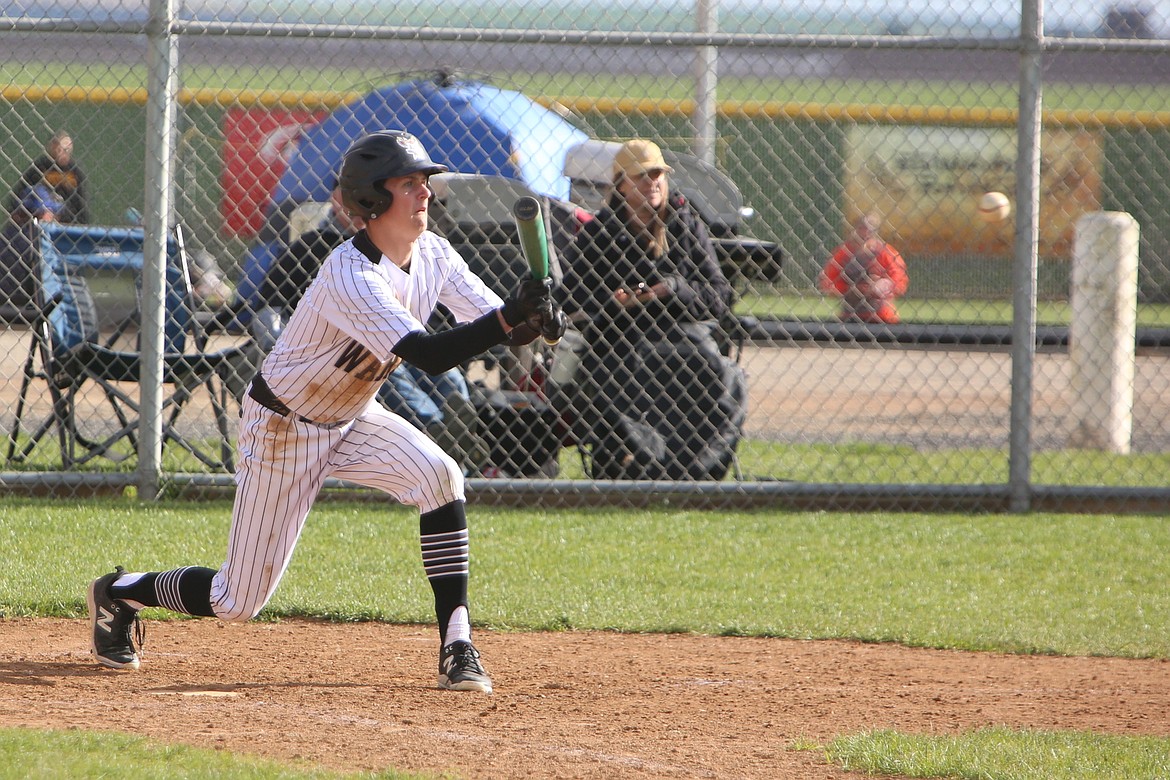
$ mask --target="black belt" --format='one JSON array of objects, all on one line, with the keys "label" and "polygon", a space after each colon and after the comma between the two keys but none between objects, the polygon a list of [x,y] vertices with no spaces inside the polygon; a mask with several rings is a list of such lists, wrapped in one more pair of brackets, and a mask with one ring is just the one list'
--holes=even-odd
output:
[{"label": "black belt", "polygon": [[286,417],[291,417],[301,422],[324,428],[330,428],[342,426],[345,421],[333,423],[321,423],[294,413],[290,408],[275,395],[264,379],[261,373],[257,371],[250,384],[248,392],[249,397],[265,408],[279,415]]}]

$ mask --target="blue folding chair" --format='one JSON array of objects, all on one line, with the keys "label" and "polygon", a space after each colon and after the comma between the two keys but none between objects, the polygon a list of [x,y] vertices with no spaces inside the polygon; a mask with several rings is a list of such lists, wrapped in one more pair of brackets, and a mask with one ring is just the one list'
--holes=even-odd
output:
[{"label": "blue folding chair", "polygon": [[[102,330],[103,319],[89,285],[92,278],[117,276],[130,277],[139,286],[143,267],[145,236],[141,229],[43,223],[38,226],[39,315],[33,324],[31,344],[9,441],[7,461],[24,462],[43,439],[55,429],[64,469],[71,469],[99,457],[122,462],[136,453],[140,411],[139,393],[127,391],[126,385],[140,382],[141,356],[135,343],[129,350],[122,344],[140,323],[137,305],[104,336]],[[246,372],[250,357],[242,346],[207,352],[208,339],[197,317],[180,230],[167,241],[163,374],[163,445],[176,444],[209,468],[232,470],[233,463],[227,407],[230,396],[226,382],[234,372]],[[200,387],[206,390],[214,416],[214,430],[198,436],[179,431],[179,416]],[[108,426],[97,436],[83,434],[78,405],[80,393],[92,384],[100,387],[110,413],[96,416]],[[35,380],[46,382],[52,410],[23,441],[21,432],[29,406],[29,393]],[[89,429],[96,419],[85,411]]]}]

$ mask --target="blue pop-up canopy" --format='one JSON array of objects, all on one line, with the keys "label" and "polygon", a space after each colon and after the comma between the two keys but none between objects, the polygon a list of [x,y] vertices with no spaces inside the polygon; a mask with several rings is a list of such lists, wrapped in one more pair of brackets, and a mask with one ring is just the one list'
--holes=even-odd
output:
[{"label": "blue pop-up canopy", "polygon": [[238,301],[248,305],[240,314],[241,323],[249,318],[249,311],[264,303],[254,299],[261,281],[283,243],[282,233],[289,213],[300,203],[328,201],[344,153],[357,138],[372,131],[388,129],[406,130],[420,139],[434,161],[446,165],[454,172],[496,175],[519,180],[535,193],[567,201],[571,184],[564,172],[567,151],[588,139],[588,135],[555,113],[522,94],[481,83],[440,78],[411,81],[382,88],[340,108],[304,131],[288,161],[288,166],[273,191],[266,229],[245,255],[237,292]]},{"label": "blue pop-up canopy", "polygon": [[418,137],[433,159],[455,172],[497,175],[520,180],[536,193],[567,200],[570,182],[563,172],[567,150],[588,139],[587,134],[521,93],[504,90],[478,82],[419,80],[380,89],[338,109],[305,132],[273,194],[273,203],[328,200],[331,183],[346,149],[359,137],[371,131],[386,129],[406,130]]}]

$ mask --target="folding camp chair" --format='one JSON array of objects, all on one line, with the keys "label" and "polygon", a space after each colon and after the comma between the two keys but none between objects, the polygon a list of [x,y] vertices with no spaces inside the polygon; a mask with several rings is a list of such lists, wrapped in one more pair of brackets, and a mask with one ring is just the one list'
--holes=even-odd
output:
[{"label": "folding camp chair", "polygon": [[[55,430],[64,469],[71,469],[99,457],[121,462],[136,453],[140,411],[139,393],[126,387],[140,382],[141,356],[136,343],[124,344],[140,322],[137,306],[103,338],[101,312],[88,282],[104,273],[129,273],[140,285],[145,239],[143,230],[46,223],[38,226],[39,314],[33,324],[30,351],[26,363],[7,454],[8,462],[23,462],[49,433]],[[163,445],[176,444],[210,469],[233,469],[227,405],[229,395],[224,380],[247,364],[249,358],[241,346],[207,352],[208,340],[196,317],[181,231],[167,241],[163,374]],[[179,428],[180,416],[200,387],[206,390],[214,417],[214,429],[192,434]],[[20,433],[31,404],[30,390],[37,379],[46,382],[51,410],[23,442]],[[100,389],[103,414],[78,404],[87,390]],[[88,432],[102,422],[100,434]]]}]

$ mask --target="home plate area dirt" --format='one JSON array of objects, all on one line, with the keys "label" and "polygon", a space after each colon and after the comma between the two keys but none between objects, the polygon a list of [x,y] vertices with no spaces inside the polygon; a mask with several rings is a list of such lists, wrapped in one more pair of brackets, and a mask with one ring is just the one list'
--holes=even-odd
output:
[{"label": "home plate area dirt", "polygon": [[436,690],[437,640],[432,627],[292,621],[229,626],[212,620],[151,621],[141,671],[117,672],[98,668],[89,659],[85,620],[9,619],[0,621],[0,726],[117,730],[150,738],[350,771],[395,768],[467,778],[783,778],[819,780],[859,777],[831,765],[817,747],[838,736],[874,728],[946,734],[993,725],[1035,729],[1071,729],[1123,735],[1170,735],[1170,666],[1162,660],[976,654],[861,643],[678,635],[630,635],[598,632],[524,633],[477,631],[475,637],[496,689],[492,696]]}]

